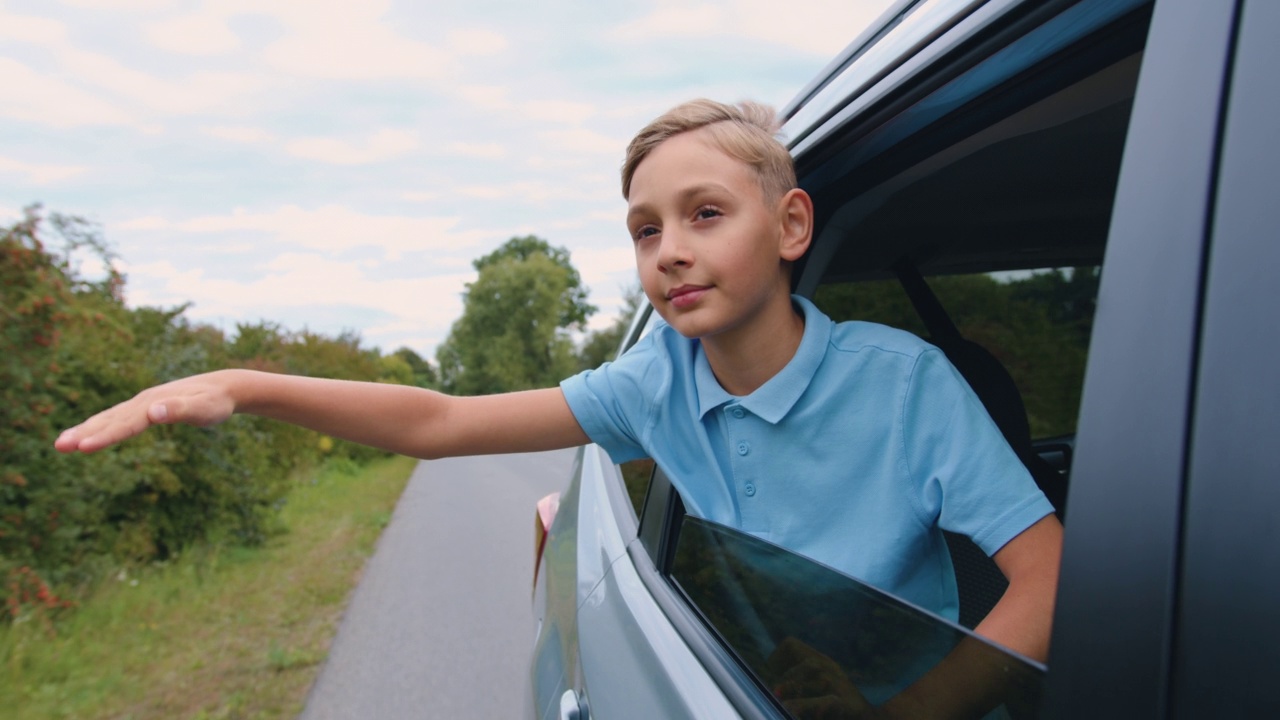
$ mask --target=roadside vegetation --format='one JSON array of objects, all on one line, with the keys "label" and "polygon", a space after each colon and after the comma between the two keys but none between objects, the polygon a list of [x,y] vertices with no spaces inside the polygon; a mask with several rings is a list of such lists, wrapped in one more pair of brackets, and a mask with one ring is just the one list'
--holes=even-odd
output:
[{"label": "roadside vegetation", "polygon": [[69,614],[62,617],[32,615],[0,629],[0,696],[6,699],[4,715],[15,720],[58,718],[131,718],[135,720],[241,718],[270,720],[296,717],[325,656],[345,602],[415,463],[400,456],[362,466],[343,460],[327,463],[321,471],[298,476],[278,517],[280,531],[258,546],[204,544],[166,561],[129,567],[100,580]]},{"label": "roadside vegetation", "polygon": [[0,230],[0,690],[6,718],[280,718],[296,716],[327,650],[343,606],[413,467],[414,462],[264,419],[237,416],[215,428],[158,427],[131,441],[89,456],[57,454],[51,444],[59,431],[150,386],[200,372],[233,367],[325,377],[405,384],[471,394],[549,386],[580,368],[597,365],[616,348],[627,317],[576,348],[571,338],[595,311],[566,251],[534,236],[517,237],[474,263],[480,276],[467,288],[464,311],[432,364],[407,347],[388,354],[364,346],[354,332],[332,337],[289,330],[268,321],[240,324],[231,333],[187,319],[186,308],[128,307],[124,277],[113,268],[113,254],[95,225],[32,206],[21,221]]}]

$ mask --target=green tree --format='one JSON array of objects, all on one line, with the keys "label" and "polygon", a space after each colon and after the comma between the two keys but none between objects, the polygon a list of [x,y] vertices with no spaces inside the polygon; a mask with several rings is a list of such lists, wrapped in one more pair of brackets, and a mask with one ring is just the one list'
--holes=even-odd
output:
[{"label": "green tree", "polygon": [[628,329],[644,297],[641,287],[637,283],[624,291],[624,304],[612,325],[605,329],[591,332],[585,339],[578,353],[579,370],[593,369],[614,358]]},{"label": "green tree", "polygon": [[436,371],[426,359],[413,350],[407,347],[401,347],[392,353],[390,357],[397,358],[408,366],[412,375],[412,383],[407,383],[423,388],[435,388],[438,384],[438,379]]},{"label": "green tree", "polygon": [[441,387],[448,392],[467,396],[552,386],[575,371],[577,364],[568,330],[581,329],[595,308],[586,301],[587,293],[566,249],[553,247],[535,236],[514,237],[497,250],[473,262],[480,276],[466,287],[463,316],[454,323],[449,336],[437,351]]}]

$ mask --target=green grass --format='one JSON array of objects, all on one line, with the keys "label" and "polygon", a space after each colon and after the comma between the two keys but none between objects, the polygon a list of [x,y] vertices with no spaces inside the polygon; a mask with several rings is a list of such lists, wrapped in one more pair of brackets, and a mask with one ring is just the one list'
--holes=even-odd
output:
[{"label": "green grass", "polygon": [[128,569],[102,582],[82,604],[55,623],[27,622],[0,629],[0,713],[11,720],[58,718],[112,718],[138,720],[155,718],[228,719],[294,718],[301,710],[308,689],[324,659],[344,605],[414,466],[410,458],[392,458],[361,468],[337,464],[293,490],[280,518],[288,530],[260,548],[214,547],[193,551],[164,565]]}]

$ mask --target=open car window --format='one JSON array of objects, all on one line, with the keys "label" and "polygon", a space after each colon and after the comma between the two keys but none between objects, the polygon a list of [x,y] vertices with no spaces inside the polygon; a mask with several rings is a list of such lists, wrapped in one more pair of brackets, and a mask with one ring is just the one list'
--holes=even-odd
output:
[{"label": "open car window", "polygon": [[[999,648],[945,620],[825,566],[754,537],[693,516],[683,516],[668,577],[731,653],[750,671],[761,690],[777,700],[780,708],[797,718],[857,717],[864,704],[880,705],[924,676],[962,645],[966,665],[982,667],[982,675],[993,682],[985,704],[975,716],[1001,708],[1014,718],[1034,717],[1044,682],[1044,667]],[[965,695],[970,688],[956,688],[956,694]]]},{"label": "open car window", "polygon": [[[1037,268],[1008,272],[945,275],[926,278],[929,286],[961,337],[986,349],[1006,369],[1024,404],[1030,438],[1047,447],[1055,464],[1065,463],[1059,446],[1071,444],[1074,436],[1099,283],[1100,265],[1062,268]],[[911,332],[931,342],[935,340],[898,279],[832,284],[819,287],[813,302],[834,321],[859,320],[879,323]]]}]

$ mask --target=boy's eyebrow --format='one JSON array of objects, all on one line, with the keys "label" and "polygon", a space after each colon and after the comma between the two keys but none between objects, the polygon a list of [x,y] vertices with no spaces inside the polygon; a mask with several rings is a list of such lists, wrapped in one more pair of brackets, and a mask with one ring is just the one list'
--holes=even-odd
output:
[{"label": "boy's eyebrow", "polygon": [[[678,201],[683,202],[702,194],[709,192],[731,193],[725,185],[713,182],[704,182],[681,189],[676,195]],[[626,216],[629,223],[634,216],[651,211],[651,205],[646,202],[634,205],[630,205]]]}]

